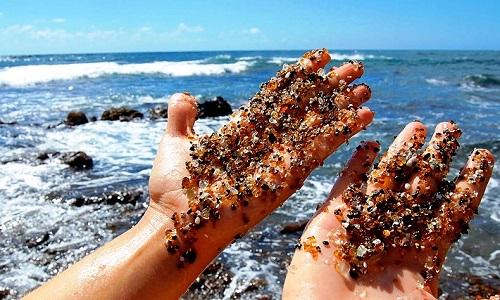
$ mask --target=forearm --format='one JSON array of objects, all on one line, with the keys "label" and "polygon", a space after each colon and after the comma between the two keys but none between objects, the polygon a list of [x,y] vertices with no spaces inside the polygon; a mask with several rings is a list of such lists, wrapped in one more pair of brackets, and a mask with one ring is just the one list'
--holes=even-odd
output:
[{"label": "forearm", "polygon": [[203,270],[217,254],[217,250],[206,248],[194,263],[178,268],[178,257],[167,252],[164,243],[165,231],[173,226],[172,221],[163,214],[150,209],[136,226],[94,252],[27,296],[26,299],[152,299],[175,299],[182,295],[192,282]]}]

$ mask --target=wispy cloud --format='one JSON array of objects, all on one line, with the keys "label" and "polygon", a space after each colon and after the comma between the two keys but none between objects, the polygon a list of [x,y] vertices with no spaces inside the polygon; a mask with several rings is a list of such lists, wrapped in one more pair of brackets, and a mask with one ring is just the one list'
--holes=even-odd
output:
[{"label": "wispy cloud", "polygon": [[145,26],[141,27],[136,31],[144,33],[147,32],[152,32],[153,30],[153,28],[149,26]]},{"label": "wispy cloud", "polygon": [[64,18],[56,18],[52,19],[52,22],[55,23],[65,23],[66,21],[66,19]]},{"label": "wispy cloud", "polygon": [[[30,24],[18,24],[0,28],[0,37],[6,40],[12,37],[20,38],[18,37],[40,40],[49,40],[54,41],[58,40],[81,39],[91,41],[104,41],[112,39],[123,39],[132,38],[138,40],[146,37],[160,40],[175,39],[179,39],[188,34],[193,34],[203,32],[204,28],[198,25],[194,26],[189,26],[184,23],[180,23],[177,27],[169,31],[158,31],[149,26],[144,26],[134,29],[106,29],[92,28],[87,30],[73,31],[69,31],[63,28],[40,27]],[[51,21],[55,23],[64,23],[65,19],[56,18]]]},{"label": "wispy cloud", "polygon": [[65,39],[71,36],[71,34],[62,29],[40,29],[36,30],[32,30],[28,33],[35,39],[48,40],[56,40]]},{"label": "wispy cloud", "polygon": [[0,37],[18,36],[22,36],[33,39],[42,40],[40,39],[51,40],[61,40],[73,38],[88,39],[89,41],[102,39],[103,40],[120,37],[126,33],[122,30],[107,30],[93,29],[85,31],[68,31],[64,29],[56,28],[38,28],[30,24],[19,24],[1,28],[0,29]]},{"label": "wispy cloud", "polygon": [[205,29],[201,26],[189,26],[184,23],[180,23],[175,30],[170,33],[173,36],[177,36],[181,35],[185,33],[197,33],[205,31],[203,30]]},{"label": "wispy cloud", "polygon": [[252,28],[244,29],[240,32],[243,34],[250,35],[257,35],[261,33],[261,30],[257,27],[250,27]]},{"label": "wispy cloud", "polygon": [[34,29],[34,26],[32,25],[28,25],[16,24],[18,25],[13,25],[1,28],[0,29],[0,34],[6,35],[13,34],[22,34],[30,32]]}]

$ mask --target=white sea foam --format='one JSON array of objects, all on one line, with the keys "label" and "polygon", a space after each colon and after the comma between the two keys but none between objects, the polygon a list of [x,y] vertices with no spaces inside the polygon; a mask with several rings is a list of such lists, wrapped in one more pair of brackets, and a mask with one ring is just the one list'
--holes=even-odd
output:
[{"label": "white sea foam", "polygon": [[0,63],[5,62],[16,62],[18,59],[14,57],[6,56],[0,56]]},{"label": "white sea foam", "polygon": [[299,59],[298,58],[292,57],[272,57],[266,62],[273,64],[281,65],[285,63],[295,62]]},{"label": "white sea foam", "polygon": [[332,185],[332,180],[328,178],[320,178],[313,176],[306,180],[301,189],[285,203],[282,207],[278,209],[279,213],[293,218],[297,221],[301,221],[305,219],[309,219],[314,213],[316,206],[324,201],[328,195]]},{"label": "white sea foam", "polygon": [[352,54],[345,54],[331,53],[330,55],[332,60],[359,60],[372,59],[376,57],[373,55]]},{"label": "white sea foam", "polygon": [[426,82],[432,85],[439,86],[443,86],[448,84],[448,82],[444,80],[433,78],[429,78],[425,79]]},{"label": "white sea foam", "polygon": [[246,56],[238,58],[237,59],[237,60],[242,61],[249,61],[258,60],[264,58],[261,56]]},{"label": "white sea foam", "polygon": [[231,55],[227,54],[219,54],[221,55],[216,55],[215,58],[218,59],[231,59],[232,57]]},{"label": "white sea foam", "polygon": [[279,296],[281,287],[277,276],[275,275],[281,267],[271,260],[266,261],[266,263],[259,263],[254,257],[254,245],[245,241],[238,241],[224,250],[224,253],[229,255],[232,259],[232,263],[230,269],[234,274],[233,278],[226,288],[222,299],[234,299],[235,292],[238,290],[244,290],[248,285],[252,279],[259,278],[265,279],[268,284],[267,289]]},{"label": "white sea foam", "polygon": [[147,104],[163,104],[167,103],[167,102],[170,97],[170,95],[168,96],[160,97],[156,98],[149,95],[144,95],[146,96],[141,96],[137,97],[137,102]]},{"label": "white sea foam", "polygon": [[490,218],[494,221],[500,223],[500,205],[498,201],[496,196],[498,192],[498,189],[500,185],[498,178],[497,179],[494,173],[492,177],[491,177],[485,192],[485,196],[481,204],[485,212],[486,213],[490,213]]},{"label": "white sea foam", "polygon": [[[389,60],[393,57],[383,56],[377,56],[370,54],[364,54],[358,53],[350,54],[330,53],[331,60],[334,61],[358,60],[370,60],[374,59]],[[271,57],[267,62],[269,63],[281,65],[285,63],[289,63],[298,61],[299,57]]]},{"label": "white sea foam", "polygon": [[[0,260],[0,266],[5,262],[16,267],[7,269],[0,277],[0,286],[7,286],[23,294],[53,276],[46,271],[53,268],[40,265],[37,260],[43,252],[64,252],[64,258],[50,263],[68,265],[113,237],[113,232],[106,227],[114,217],[117,222],[123,222],[126,211],[130,212],[130,208],[124,206],[80,207],[70,206],[66,203],[52,202],[44,199],[44,195],[61,192],[74,191],[81,188],[102,190],[117,183],[133,180],[147,181],[157,146],[165,127],[165,121],[155,122],[117,122],[97,121],[73,128],[56,128],[49,130],[39,127],[28,128],[19,138],[33,139],[37,141],[35,148],[22,148],[12,149],[0,147],[6,157],[15,157],[47,151],[84,151],[94,158],[94,167],[91,174],[86,172],[68,172],[68,167],[55,158],[47,159],[43,164],[19,162],[11,162],[0,165],[0,238],[3,247],[10,249]],[[20,237],[42,236],[50,232],[50,242],[41,246],[40,252],[30,249],[22,242],[16,242]],[[208,133],[220,126],[228,118],[202,119],[197,122],[195,129],[199,134]]]},{"label": "white sea foam", "polygon": [[334,60],[343,60],[341,61],[350,60],[391,60],[394,58],[387,56],[380,55],[366,54],[358,53],[350,54],[330,53],[331,59]]},{"label": "white sea foam", "polygon": [[148,63],[128,64],[120,64],[113,62],[104,62],[72,64],[38,65],[33,65],[10,67],[0,69],[0,85],[15,86],[25,86],[40,83],[45,83],[57,80],[68,80],[85,77],[94,78],[105,75],[118,74],[162,74],[176,77],[202,75],[215,75],[227,73],[239,73],[245,71],[251,64],[250,62],[240,61],[234,63],[214,64],[204,63],[198,59],[191,61],[160,61]]}]

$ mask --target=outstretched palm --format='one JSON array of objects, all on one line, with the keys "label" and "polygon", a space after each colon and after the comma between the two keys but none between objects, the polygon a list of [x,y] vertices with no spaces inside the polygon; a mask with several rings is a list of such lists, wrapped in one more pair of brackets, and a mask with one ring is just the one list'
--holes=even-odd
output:
[{"label": "outstretched palm", "polygon": [[294,256],[285,285],[284,295],[293,298],[299,290],[320,299],[333,292],[343,299],[366,297],[371,299],[394,298],[405,295],[415,298],[424,298],[427,291],[437,296],[438,276],[448,250],[452,243],[459,238],[476,211],[492,172],[493,164],[492,154],[486,150],[474,150],[458,178],[453,183],[445,180],[452,157],[455,153],[461,132],[453,122],[439,123],[429,144],[423,152],[418,151],[425,142],[426,128],[420,122],[413,122],[406,126],[377,165],[369,172],[379,148],[378,143],[368,142],[360,145],[333,188],[328,200],[307,227],[301,240],[302,246]]},{"label": "outstretched palm", "polygon": [[243,234],[270,213],[299,188],[309,173],[350,137],[366,127],[372,120],[373,112],[358,107],[370,98],[370,89],[365,85],[348,86],[363,74],[363,66],[359,63],[349,62],[324,74],[322,69],[329,61],[330,57],[325,49],[307,53],[297,64],[286,66],[277,75],[264,85],[261,91],[244,107],[233,114],[229,123],[210,136],[197,137],[192,130],[196,115],[195,99],[187,93],[173,95],[169,105],[169,117],[166,133],[161,142],[150,180],[151,208],[160,211],[168,218],[172,218],[178,230],[167,234],[167,245],[173,254],[180,253],[180,261],[185,261],[182,255],[189,251],[189,258],[194,257],[193,252],[210,245],[220,250],[236,237]]}]

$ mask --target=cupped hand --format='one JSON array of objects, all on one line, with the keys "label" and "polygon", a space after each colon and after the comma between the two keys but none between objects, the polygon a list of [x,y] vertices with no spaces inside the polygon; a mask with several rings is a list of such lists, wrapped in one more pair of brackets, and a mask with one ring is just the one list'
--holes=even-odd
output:
[{"label": "cupped hand", "polygon": [[285,298],[316,299],[395,299],[403,296],[407,299],[425,299],[437,296],[439,274],[449,248],[468,228],[468,224],[477,210],[492,172],[493,156],[488,150],[478,149],[473,151],[459,176],[453,181],[446,180],[450,162],[457,148],[461,132],[454,122],[439,123],[429,144],[423,151],[419,150],[425,143],[426,127],[419,122],[412,122],[405,127],[379,162],[371,168],[381,146],[375,142],[365,142],[360,145],[338,178],[327,200],[306,227],[289,269],[283,292]]}]

